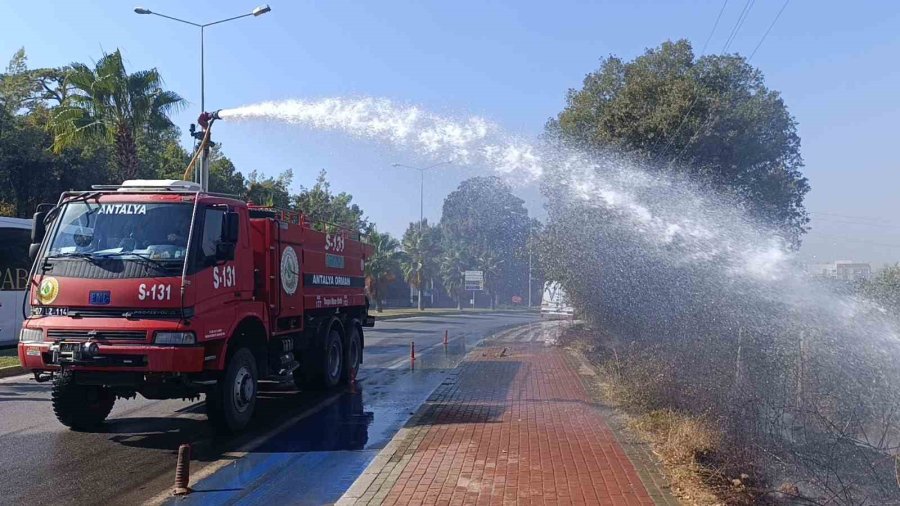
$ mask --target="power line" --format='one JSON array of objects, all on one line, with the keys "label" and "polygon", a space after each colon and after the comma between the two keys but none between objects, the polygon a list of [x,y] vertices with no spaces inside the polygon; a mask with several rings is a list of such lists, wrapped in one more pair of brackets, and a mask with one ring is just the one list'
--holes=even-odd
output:
[{"label": "power line", "polygon": [[776,15],[772,22],[767,29],[763,36],[758,43],[748,58],[748,62],[751,60],[765,40],[785,9],[789,5],[790,0],[785,0],[785,1],[781,8]]},{"label": "power line", "polygon": [[731,44],[735,39],[739,31],[748,17],[749,13],[753,6],[756,0],[747,0],[743,9],[740,14],[738,19],[723,47],[721,52],[724,53],[728,50]]},{"label": "power line", "polygon": [[[697,93],[687,111],[683,116],[678,126],[675,131],[670,137],[669,141],[660,155],[661,159],[666,153],[687,119],[699,99],[699,93]],[[713,26],[700,52],[700,57],[702,57],[705,53],[709,43],[713,36],[717,28],[729,0],[724,0]],[[659,142],[659,137],[651,147],[651,152]]]},{"label": "power line", "polygon": [[[690,139],[679,153],[669,162],[669,166],[673,165],[687,150],[700,135],[708,127],[714,115],[710,114],[707,119]],[[786,0],[782,7],[776,15],[772,22],[757,44],[753,52],[747,60],[748,63],[767,37],[770,32],[786,7],[790,0]],[[752,5],[755,0],[748,0],[744,10],[739,18],[732,35],[735,35],[742,25]],[[728,48],[733,40],[731,36],[723,48],[723,52]]]},{"label": "power line", "polygon": [[718,13],[717,17],[711,30],[701,50],[701,56],[705,53],[709,43],[715,32],[723,14],[729,0],[724,0],[723,4]]},{"label": "power line", "polygon": [[870,216],[848,215],[843,214],[826,212],[815,211],[809,211],[809,214],[816,215],[820,215],[841,218],[856,220],[866,221],[878,223],[897,223],[886,219],[878,217]]}]

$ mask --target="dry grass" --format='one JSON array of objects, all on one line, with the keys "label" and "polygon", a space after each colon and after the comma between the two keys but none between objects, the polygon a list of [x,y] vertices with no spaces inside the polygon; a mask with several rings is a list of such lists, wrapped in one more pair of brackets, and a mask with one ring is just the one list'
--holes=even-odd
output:
[{"label": "dry grass", "polygon": [[686,504],[707,505],[734,505],[759,504],[762,499],[753,493],[756,488],[750,475],[739,471],[740,465],[726,458],[723,433],[710,418],[693,416],[665,407],[672,389],[676,387],[668,370],[669,364],[650,348],[632,349],[610,340],[599,340],[596,332],[576,325],[562,339],[563,344],[587,357],[597,369],[600,392],[607,404],[617,409],[625,418],[628,429],[640,438],[648,442],[663,464],[675,495]]},{"label": "dry grass", "polygon": [[749,498],[743,498],[740,493],[743,486],[740,476],[737,483],[727,482],[717,473],[711,473],[709,468],[703,464],[710,455],[714,455],[720,448],[721,440],[720,434],[712,424],[705,420],[687,416],[670,410],[655,410],[645,414],[631,417],[628,424],[630,429],[648,441],[665,466],[672,482],[672,492],[682,500],[690,504],[704,505],[721,504],[750,504]]}]

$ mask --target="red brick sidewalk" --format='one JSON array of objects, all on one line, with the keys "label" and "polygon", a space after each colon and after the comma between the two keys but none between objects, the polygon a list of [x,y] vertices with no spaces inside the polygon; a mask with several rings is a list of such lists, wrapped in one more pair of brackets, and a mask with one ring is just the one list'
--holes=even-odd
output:
[{"label": "red brick sidewalk", "polygon": [[341,504],[655,504],[639,475],[585,389],[573,359],[565,351],[540,344],[504,343],[473,351],[372,464],[341,500]]}]

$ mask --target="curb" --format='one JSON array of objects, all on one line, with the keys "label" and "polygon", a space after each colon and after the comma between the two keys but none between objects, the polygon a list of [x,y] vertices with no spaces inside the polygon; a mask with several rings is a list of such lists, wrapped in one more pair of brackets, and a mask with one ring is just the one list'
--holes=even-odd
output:
[{"label": "curb", "polygon": [[503,313],[510,314],[514,313],[531,314],[537,314],[540,312],[536,310],[531,311],[527,310],[513,310],[475,311],[457,310],[456,309],[444,311],[423,311],[419,313],[395,315],[381,316],[377,312],[369,314],[375,317],[375,322],[418,317],[437,316],[460,315],[475,315],[484,314]]},{"label": "curb", "polygon": [[19,365],[14,365],[0,368],[0,378],[4,378],[13,376],[22,375],[27,372],[24,368]]}]

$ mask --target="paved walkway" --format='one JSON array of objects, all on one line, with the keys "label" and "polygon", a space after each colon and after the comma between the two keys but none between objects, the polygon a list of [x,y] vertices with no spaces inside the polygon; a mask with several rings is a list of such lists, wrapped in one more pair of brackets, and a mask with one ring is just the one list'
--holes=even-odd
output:
[{"label": "paved walkway", "polygon": [[[442,505],[487,504],[678,504],[658,486],[651,469],[641,469],[640,475],[585,389],[577,362],[563,350],[533,341],[550,330],[539,325],[523,333],[514,331],[471,353],[377,457],[337,504],[429,504]],[[643,467],[649,467],[639,459],[633,459]]]}]

